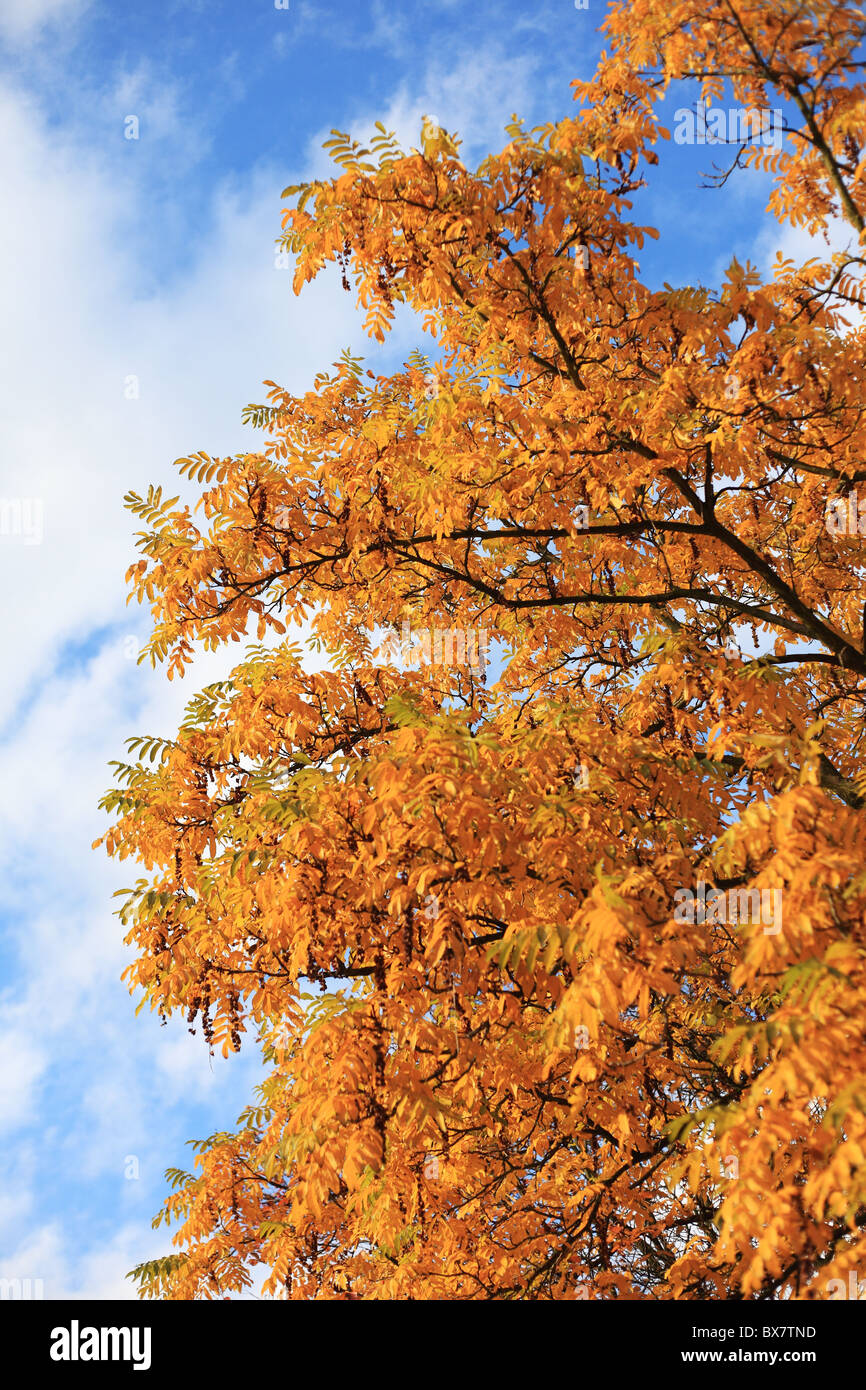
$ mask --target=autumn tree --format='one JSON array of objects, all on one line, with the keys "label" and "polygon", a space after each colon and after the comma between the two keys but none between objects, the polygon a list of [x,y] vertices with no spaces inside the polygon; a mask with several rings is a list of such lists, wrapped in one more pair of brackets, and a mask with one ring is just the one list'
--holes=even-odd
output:
[{"label": "autumn tree", "polygon": [[[276,386],[247,415],[265,431],[260,453],[179,460],[182,473],[202,486],[199,513],[157,491],[127,500],[145,524],[130,586],[153,610],[152,659],[181,675],[199,646],[256,640],[230,677],[195,696],[175,740],[141,743],[106,799],[108,851],[145,869],[120,911],[136,956],[128,981],[161,1015],[184,1014],[215,1050],[261,1045],[266,1077],[236,1129],[197,1143],[194,1172],[171,1171],[175,1252],[135,1271],[143,1294],[181,1299],[225,1296],[249,1286],[295,1299],[814,1298],[866,1261],[866,779],[860,761],[866,711],[863,568],[866,407],[863,348],[866,109],[861,74],[864,10],[832,0],[632,0],[611,7],[598,71],[560,122],[529,131],[515,119],[503,149],[470,172],[454,136],[426,122],[419,149],[405,153],[381,126],[367,148],[336,135],[334,176],[287,190],[282,247],[295,258],[297,289],[335,262],[382,342],[399,304],[414,312],[432,345],[391,375],[375,375],[349,354],[299,397]],[[805,265],[780,256],[770,279],[733,259],[720,286],[647,287],[635,259],[649,229],[629,220],[666,131],[658,106],[674,83],[709,103],[785,113],[781,149],[747,139],[728,149],[718,178],[771,174],[770,213],[816,238]],[[393,633],[488,633],[490,659],[401,659]],[[328,664],[313,674],[288,626],[309,622]]]}]

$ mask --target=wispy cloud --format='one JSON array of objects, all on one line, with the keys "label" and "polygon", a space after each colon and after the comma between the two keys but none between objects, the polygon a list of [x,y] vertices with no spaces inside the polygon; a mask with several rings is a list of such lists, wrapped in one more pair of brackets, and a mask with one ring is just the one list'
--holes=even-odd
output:
[{"label": "wispy cloud", "polygon": [[[146,1013],[137,1018],[120,974],[128,955],[111,912],[111,893],[134,877],[89,848],[106,823],[95,803],[110,779],[107,763],[134,732],[172,733],[198,682],[226,672],[239,653],[204,658],[191,678],[175,686],[132,659],[147,635],[147,613],[125,607],[124,571],[133,556],[132,529],[120,502],[126,489],[175,480],[171,459],[201,446],[217,454],[253,447],[259,438],[240,424],[242,405],[261,398],[265,376],[305,389],[312,364],[329,364],[359,333],[358,316],[335,280],[323,279],[299,303],[273,256],[284,170],[262,168],[219,183],[202,213],[207,232],[187,250],[183,269],[157,283],[138,258],[147,239],[127,236],[129,223],[149,217],[151,186],[139,170],[49,127],[32,98],[7,88],[0,95],[0,177],[15,216],[0,224],[0,302],[10,343],[0,390],[4,443],[3,497],[39,497],[45,505],[43,543],[26,546],[0,535],[0,581],[9,596],[0,623],[6,660],[0,695],[0,737],[8,795],[0,808],[4,987],[0,999],[0,1109],[3,1131],[3,1191],[16,1199],[0,1209],[4,1276],[44,1278],[47,1296],[115,1297],[128,1267],[166,1243],[150,1234],[149,1219],[163,1197],[162,1169],[183,1161],[186,1138],[233,1122],[261,1068],[255,1055],[210,1063],[201,1037],[190,1038],[181,1019],[163,1030]],[[173,98],[166,94],[162,121],[170,132]],[[129,1155],[140,1167],[134,1180],[123,1173]]]},{"label": "wispy cloud", "polygon": [[26,43],[40,36],[44,28],[60,23],[69,23],[82,15],[89,5],[91,0],[4,0],[0,10],[0,37],[12,44]]}]

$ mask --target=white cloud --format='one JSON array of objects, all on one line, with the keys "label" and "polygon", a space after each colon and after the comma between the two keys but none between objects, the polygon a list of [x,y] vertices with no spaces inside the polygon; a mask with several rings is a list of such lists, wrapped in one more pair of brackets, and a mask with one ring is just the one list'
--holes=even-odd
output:
[{"label": "white cloud", "polygon": [[[800,267],[812,259],[830,263],[834,254],[845,251],[856,257],[859,253],[857,232],[841,215],[829,219],[825,233],[811,235],[804,227],[778,223],[768,217],[755,241],[753,254],[757,265],[767,279],[772,280],[776,267],[777,252]],[[866,319],[866,312],[855,305],[845,305],[842,310],[843,323],[839,330],[844,334],[861,329]]]},{"label": "white cloud", "polygon": [[35,1087],[48,1062],[44,1050],[35,1045],[23,1022],[16,1027],[5,1027],[0,1034],[0,1131],[13,1130],[32,1118],[36,1097]]},{"label": "white cloud", "polygon": [[[174,482],[171,459],[201,447],[218,454],[253,445],[258,437],[240,427],[242,405],[262,398],[264,377],[306,386],[312,364],[327,365],[358,335],[357,315],[333,278],[318,281],[299,302],[290,294],[290,273],[275,268],[273,240],[279,230],[280,173],[261,171],[245,184],[221,191],[207,215],[207,237],[185,252],[192,263],[184,278],[148,295],[148,274],[122,236],[142,199],[133,173],[116,164],[101,166],[44,130],[28,103],[8,93],[0,96],[0,182],[16,215],[0,222],[0,309],[14,348],[0,384],[4,439],[3,498],[43,501],[43,544],[26,546],[20,537],[0,534],[0,583],[16,596],[0,620],[4,650],[16,652],[0,691],[0,729],[31,685],[57,662],[63,642],[125,615],[123,571],[133,557],[132,524],[120,505],[124,491],[156,481]],[[142,614],[131,609],[128,623],[143,628]]]},{"label": "white cloud", "polygon": [[165,1234],[160,1241],[149,1228],[149,1223],[128,1223],[91,1250],[84,1252],[69,1245],[62,1227],[55,1221],[38,1226],[10,1255],[0,1259],[0,1279],[29,1281],[30,1295],[50,1299],[130,1300],[136,1298],[134,1285],[124,1277],[128,1270],[147,1259],[164,1252]]},{"label": "white cloud", "polygon": [[13,43],[29,40],[38,34],[45,26],[70,21],[79,17],[89,5],[90,0],[4,0],[0,12],[0,35]]},{"label": "white cloud", "polygon": [[755,252],[758,262],[765,274],[772,274],[777,251],[781,251],[783,257],[793,259],[798,265],[812,258],[829,259],[836,251],[852,248],[857,255],[857,234],[852,226],[839,215],[828,220],[826,234],[812,235],[802,226],[795,226],[789,223],[780,224],[768,215],[756,239]]},{"label": "white cloud", "polygon": [[[125,605],[124,572],[133,557],[133,522],[121,508],[124,491],[176,480],[171,459],[201,447],[219,455],[254,446],[260,437],[240,426],[241,407],[263,397],[263,377],[306,390],[314,372],[360,341],[359,318],[335,277],[325,277],[298,300],[291,295],[291,274],[275,268],[273,247],[286,171],[261,169],[220,189],[201,213],[201,240],[180,248],[182,265],[169,279],[162,272],[162,247],[142,234],[149,208],[148,168],[121,140],[101,154],[46,125],[31,98],[0,88],[0,184],[13,215],[0,220],[0,301],[6,350],[0,384],[4,468],[0,499],[42,499],[45,531],[42,545],[0,533],[0,583],[3,587],[0,729],[7,794],[0,803],[0,915],[3,919],[5,988],[0,1000],[0,1105],[4,1137],[5,1249],[17,1252],[0,1265],[0,1277],[44,1278],[47,1296],[130,1296],[122,1276],[131,1265],[164,1249],[167,1238],[150,1232],[149,1218],[163,1196],[162,1170],[187,1159],[190,1106],[232,1123],[262,1065],[254,1053],[211,1065],[201,1037],[191,1038],[180,1018],[163,1030],[146,1011],[137,1018],[120,972],[129,957],[110,895],[138,875],[137,866],[117,865],[89,847],[108,822],[95,803],[112,778],[106,762],[124,754],[124,739],[135,733],[173,733],[184,705],[201,683],[236,664],[243,649],[206,655],[186,681],[173,683],[123,654],[127,633],[141,646],[149,630],[147,611]],[[64,1167],[71,1191],[96,1194],[108,1217],[133,1209],[137,1219],[116,1232],[87,1229],[82,1247],[62,1184],[45,1212],[42,1183],[48,1157]],[[141,1157],[142,1181],[122,1182],[126,1154]],[[151,113],[173,108],[145,83]],[[45,1219],[36,1233],[24,1223],[35,1206]],[[123,386],[137,377],[138,397],[127,399]]]},{"label": "white cloud", "polygon": [[[350,131],[355,138],[369,138],[378,119],[390,130],[395,132],[404,150],[418,146],[423,116],[427,116],[462,139],[461,156],[470,164],[505,145],[504,127],[514,113],[521,115],[538,97],[538,62],[530,53],[509,54],[497,44],[488,44],[449,63],[439,57],[427,65],[423,82],[403,83],[379,109],[363,111],[351,122]],[[329,174],[334,168],[321,146],[331,132],[323,130],[310,141],[310,158],[318,177]]]}]

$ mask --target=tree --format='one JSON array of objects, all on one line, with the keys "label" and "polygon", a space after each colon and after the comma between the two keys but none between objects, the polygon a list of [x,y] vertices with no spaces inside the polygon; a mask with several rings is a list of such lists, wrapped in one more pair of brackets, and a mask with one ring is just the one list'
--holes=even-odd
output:
[{"label": "tree", "polygon": [[[828,1282],[866,1264],[866,829],[862,748],[866,692],[859,485],[866,483],[863,345],[866,108],[860,74],[864,11],[832,0],[632,0],[609,11],[606,51],[571,116],[537,130],[513,122],[503,151],[467,171],[454,136],[426,122],[420,150],[404,153],[381,125],[368,149],[336,134],[334,177],[287,190],[282,248],[296,257],[296,289],[336,261],[381,342],[399,304],[418,314],[435,350],[378,376],[349,354],[297,398],[269,381],[267,403],[246,412],[266,433],[261,453],[178,461],[202,487],[203,530],[177,499],[128,497],[145,526],[130,585],[154,612],[150,656],[182,674],[196,646],[272,638],[194,699],[174,741],[139,741],[103,804],[115,817],[103,843],[147,870],[120,910],[137,955],[128,979],[164,1017],[182,1010],[224,1054],[253,1033],[262,1045],[267,1077],[236,1129],[196,1144],[196,1172],[170,1171],[176,1253],[135,1270],[143,1294],[184,1299],[231,1295],[265,1269],[264,1292],[295,1298],[826,1298]],[[704,101],[786,113],[782,149],[751,141],[748,121],[729,165],[773,173],[772,213],[817,235],[842,218],[850,244],[800,264],[780,257],[772,280],[733,260],[720,287],[645,287],[632,254],[653,231],[628,216],[662,139],[656,103],[680,80]],[[285,625],[307,619],[331,664],[311,675]],[[424,659],[398,660],[392,634],[408,631]],[[482,633],[504,666],[498,679],[484,666]]]}]

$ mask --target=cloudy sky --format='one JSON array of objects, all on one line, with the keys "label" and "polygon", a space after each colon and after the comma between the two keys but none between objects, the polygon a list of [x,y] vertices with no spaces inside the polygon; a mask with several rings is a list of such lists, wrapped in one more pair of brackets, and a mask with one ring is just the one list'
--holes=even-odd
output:
[{"label": "cloudy sky", "polygon": [[[301,391],[347,347],[394,366],[420,341],[417,326],[405,319],[378,355],[364,339],[351,297],[325,276],[296,300],[275,255],[283,186],[327,168],[321,146],[332,127],[363,135],[378,118],[413,145],[424,113],[462,135],[467,163],[504,143],[502,128],[513,112],[538,123],[569,113],[569,80],[591,75],[603,0],[579,10],[571,0],[314,0],[136,0],[0,0],[0,307],[4,328],[0,377],[0,472],[3,659],[0,681],[0,930],[0,1277],[41,1280],[45,1297],[131,1297],[126,1270],[165,1249],[166,1235],[149,1227],[164,1194],[163,1170],[187,1162],[186,1140],[232,1125],[259,1076],[256,1055],[213,1061],[179,1017],[165,1028],[135,1007],[119,977],[127,958],[110,894],[137,875],[89,848],[106,824],[96,802],[111,780],[107,766],[133,734],[171,734],[193,689],[224,671],[228,658],[215,655],[174,686],[134,660],[146,636],[146,612],[125,605],[124,571],[133,557],[132,526],[121,497],[154,481],[175,491],[172,459],[202,449],[219,456],[256,445],[240,423],[243,405],[263,399],[265,377]],[[763,218],[767,186],[753,175],[718,192],[699,187],[713,153],[670,144],[640,214],[663,233],[644,253],[647,280],[714,283],[733,254],[766,265],[780,240]]]}]

